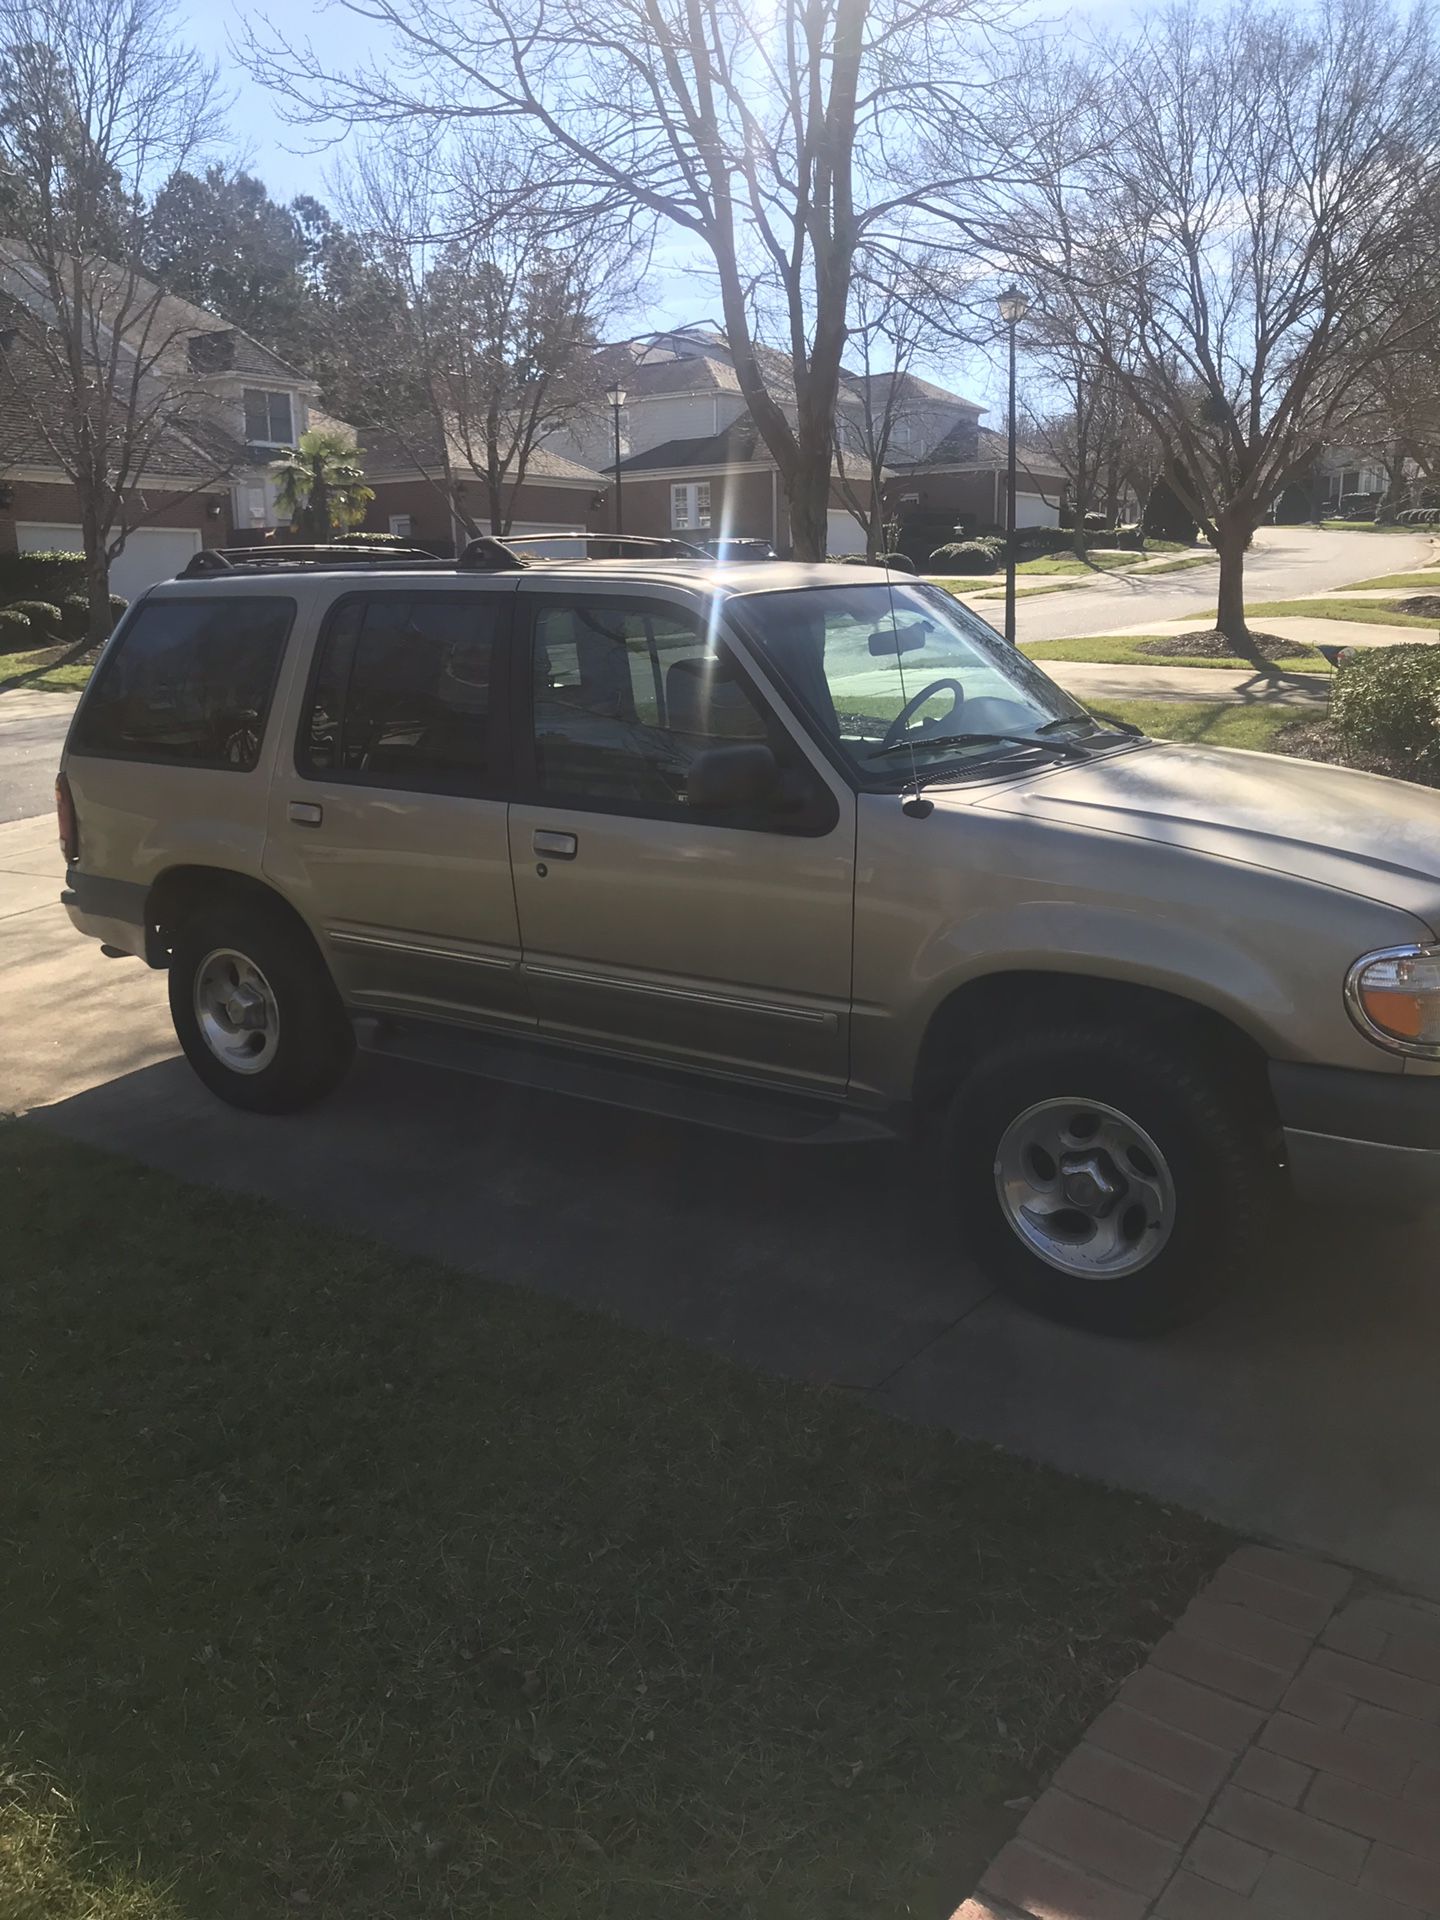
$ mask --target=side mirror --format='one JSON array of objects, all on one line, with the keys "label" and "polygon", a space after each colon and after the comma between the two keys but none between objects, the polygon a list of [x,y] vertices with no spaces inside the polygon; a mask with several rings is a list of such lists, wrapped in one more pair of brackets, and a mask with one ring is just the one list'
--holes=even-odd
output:
[{"label": "side mirror", "polygon": [[686,791],[688,805],[693,810],[757,809],[775,805],[780,795],[779,767],[772,749],[761,742],[712,747],[698,754],[689,768]]}]

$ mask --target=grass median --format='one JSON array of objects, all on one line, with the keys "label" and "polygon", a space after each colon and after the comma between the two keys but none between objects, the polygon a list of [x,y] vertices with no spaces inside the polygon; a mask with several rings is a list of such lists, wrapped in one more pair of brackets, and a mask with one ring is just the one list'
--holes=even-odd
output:
[{"label": "grass median", "polygon": [[1247,621],[1269,618],[1302,618],[1375,625],[1391,625],[1435,632],[1440,624],[1436,617],[1406,614],[1392,604],[1336,596],[1322,599],[1282,600],[1246,606]]},{"label": "grass median", "polygon": [[[1188,667],[1255,673],[1255,660],[1239,655],[1212,656],[1164,650],[1165,639],[1184,636],[1118,635],[1073,638],[1041,642],[1020,642],[1023,651],[1037,661],[1065,661],[1133,665],[1139,667]],[[1277,672],[1321,673],[1331,671],[1324,656],[1311,648],[1271,663]]]},{"label": "grass median", "polygon": [[298,1222],[264,1203],[202,1190],[13,1122],[0,1133],[0,1209],[8,1240],[0,1318],[0,1540],[0,1911],[68,1920],[238,1920],[298,1909],[327,1920],[624,1919],[827,1920],[952,1910],[1018,1817],[1006,1803],[1031,1791],[1229,1545],[1208,1523],[872,1412],[840,1393],[782,1383],[526,1292]]},{"label": "grass median", "polygon": [[1192,700],[1170,702],[1142,700],[1088,702],[1090,710],[1101,717],[1126,721],[1155,738],[1191,744],[1240,748],[1261,751],[1282,751],[1283,731],[1306,717],[1293,706],[1256,706],[1238,702],[1212,702]]}]

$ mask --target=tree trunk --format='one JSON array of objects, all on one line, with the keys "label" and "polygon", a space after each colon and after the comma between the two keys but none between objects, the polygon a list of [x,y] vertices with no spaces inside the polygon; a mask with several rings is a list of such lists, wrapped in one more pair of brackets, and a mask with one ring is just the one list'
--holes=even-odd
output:
[{"label": "tree trunk", "polygon": [[1247,543],[1253,529],[1245,522],[1223,517],[1216,522],[1216,548],[1219,559],[1219,581],[1216,629],[1241,652],[1251,652],[1253,645],[1246,621],[1244,601],[1244,565]]},{"label": "tree trunk", "polygon": [[828,544],[828,510],[830,486],[830,463],[828,443],[817,452],[802,445],[794,474],[785,479],[794,559],[801,561],[824,561]]},{"label": "tree trunk", "polygon": [[82,510],[83,533],[85,547],[87,592],[89,609],[88,640],[97,646],[108,637],[113,623],[109,599],[108,558],[108,538],[93,507],[88,505]]}]

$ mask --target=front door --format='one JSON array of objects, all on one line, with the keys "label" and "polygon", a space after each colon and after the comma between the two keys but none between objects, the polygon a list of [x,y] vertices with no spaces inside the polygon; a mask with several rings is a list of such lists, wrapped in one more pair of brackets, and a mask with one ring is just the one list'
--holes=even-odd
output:
[{"label": "front door", "polygon": [[420,592],[398,584],[347,595],[333,605],[319,638],[292,763],[276,770],[265,864],[327,943],[334,972],[349,1005],[514,1029],[534,1028],[523,977],[506,826],[511,757],[507,723],[508,634],[514,593],[495,588]]},{"label": "front door", "polygon": [[[510,815],[511,853],[527,978],[542,1030],[645,1057],[810,1089],[838,1091],[847,1076],[855,829],[854,796],[818,763],[700,613],[632,587],[598,585],[583,592],[524,591],[516,597],[530,697],[521,733],[531,756]],[[781,790],[774,806],[742,816],[699,815],[687,805],[686,774],[699,752],[743,742],[768,743],[779,761]]]}]

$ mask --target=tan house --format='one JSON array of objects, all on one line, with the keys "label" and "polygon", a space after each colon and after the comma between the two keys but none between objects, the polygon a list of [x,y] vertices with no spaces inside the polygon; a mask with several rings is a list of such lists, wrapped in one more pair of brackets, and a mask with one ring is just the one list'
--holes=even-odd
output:
[{"label": "tan house", "polygon": [[[124,546],[111,565],[111,589],[128,597],[176,571],[200,548],[265,537],[279,522],[270,463],[315,422],[316,384],[242,330],[117,265],[88,263],[87,309],[96,315],[104,355],[116,344],[103,319],[113,313],[120,334],[115,363],[122,377],[137,379],[137,414],[146,422],[134,483],[124,497]],[[43,325],[49,301],[42,279],[23,252],[10,243],[0,250],[0,550],[80,549],[79,501],[45,427],[47,368],[33,341],[37,321]]]}]

